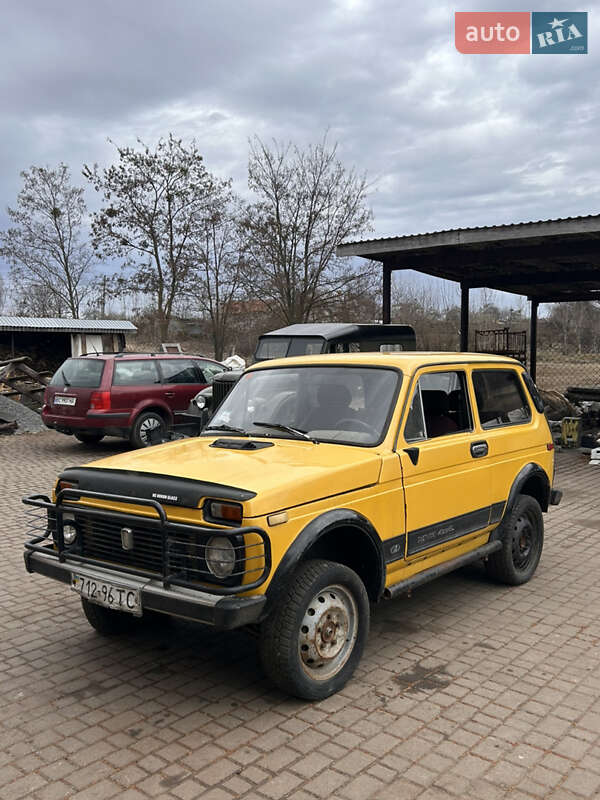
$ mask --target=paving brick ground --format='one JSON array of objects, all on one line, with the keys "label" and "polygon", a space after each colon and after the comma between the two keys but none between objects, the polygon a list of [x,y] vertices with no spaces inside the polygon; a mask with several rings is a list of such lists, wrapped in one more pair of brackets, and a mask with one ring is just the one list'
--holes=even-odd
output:
[{"label": "paving brick ground", "polygon": [[242,632],[220,634],[182,623],[142,629],[126,639],[102,639],[86,624],[77,600],[66,587],[24,572],[21,554],[23,534],[21,496],[34,490],[48,491],[59,469],[124,448],[113,443],[88,449],[57,433],[0,438],[0,485],[4,531],[0,543],[0,799],[83,800],[163,798],[217,800],[233,798],[365,800],[371,798],[438,800],[450,798],[550,798],[600,798],[600,471],[578,454],[560,453],[557,484],[566,490],[563,504],[546,516],[546,545],[539,570],[530,584],[513,590],[488,583],[479,568],[465,569],[375,610],[369,646],[358,673],[344,691],[322,703],[310,704],[287,698],[270,687],[262,675],[252,638]]}]

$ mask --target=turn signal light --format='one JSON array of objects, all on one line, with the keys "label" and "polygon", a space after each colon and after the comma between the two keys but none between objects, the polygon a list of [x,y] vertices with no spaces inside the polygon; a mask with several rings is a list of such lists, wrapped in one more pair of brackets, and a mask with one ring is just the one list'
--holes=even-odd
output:
[{"label": "turn signal light", "polygon": [[95,391],[91,393],[90,402],[90,410],[103,411],[110,410],[111,406],[110,395],[110,391]]},{"label": "turn signal light", "polygon": [[242,520],[242,505],[235,503],[222,502],[214,500],[207,500],[204,506],[204,515],[207,519],[232,524],[240,524]]}]

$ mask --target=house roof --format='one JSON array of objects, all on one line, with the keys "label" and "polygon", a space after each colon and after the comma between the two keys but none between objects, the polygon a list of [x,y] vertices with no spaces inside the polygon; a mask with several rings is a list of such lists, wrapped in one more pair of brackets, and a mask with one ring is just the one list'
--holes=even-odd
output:
[{"label": "house roof", "polygon": [[71,333],[111,333],[131,331],[136,331],[137,327],[129,321],[123,320],[98,320],[51,318],[20,317],[16,316],[0,316],[0,331],[37,331]]}]

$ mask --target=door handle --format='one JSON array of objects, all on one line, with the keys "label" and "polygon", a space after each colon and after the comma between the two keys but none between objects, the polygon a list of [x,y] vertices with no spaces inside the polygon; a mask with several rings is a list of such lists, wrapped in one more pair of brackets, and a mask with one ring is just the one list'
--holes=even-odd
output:
[{"label": "door handle", "polygon": [[165,392],[165,397],[166,397],[170,398],[175,397],[175,392]]},{"label": "door handle", "polygon": [[488,443],[485,441],[480,441],[476,442],[473,442],[470,447],[470,451],[473,458],[478,458],[486,456],[488,453]]}]

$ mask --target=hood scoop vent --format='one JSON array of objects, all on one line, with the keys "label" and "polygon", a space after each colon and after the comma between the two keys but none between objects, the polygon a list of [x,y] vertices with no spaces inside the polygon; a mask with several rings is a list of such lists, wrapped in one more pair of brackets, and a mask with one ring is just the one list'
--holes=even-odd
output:
[{"label": "hood scoop vent", "polygon": [[220,438],[211,443],[210,447],[238,450],[258,450],[274,446],[274,442],[256,441],[245,439],[228,439]]}]

